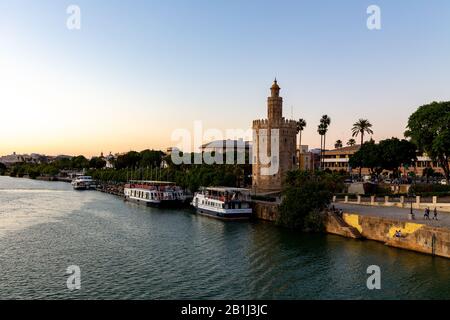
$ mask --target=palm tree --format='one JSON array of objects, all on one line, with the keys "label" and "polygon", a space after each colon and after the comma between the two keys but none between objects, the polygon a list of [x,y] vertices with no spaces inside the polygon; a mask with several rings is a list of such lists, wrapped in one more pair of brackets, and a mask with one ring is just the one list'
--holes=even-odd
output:
[{"label": "palm tree", "polygon": [[297,121],[297,134],[299,134],[299,145],[301,148],[301,136],[302,132],[305,128],[307,124],[305,120],[301,118]]},{"label": "palm tree", "polygon": [[[330,117],[326,116],[328,115],[323,115],[321,119],[320,118],[320,123],[322,127],[323,137],[323,146],[322,153],[321,155],[323,160],[324,153],[324,149],[326,148],[326,134],[328,130],[328,126],[330,125],[331,121]],[[322,159],[322,164],[324,164],[324,162]]]},{"label": "palm tree", "polygon": [[320,168],[322,169],[323,160],[324,138],[324,137],[326,133],[327,129],[323,123],[320,123],[318,127],[318,132],[321,137],[320,155]]},{"label": "palm tree", "polygon": [[335,143],[335,145],[334,145],[336,149],[344,147],[343,146],[343,144],[341,140],[337,140]]},{"label": "palm tree", "polygon": [[[372,124],[366,119],[360,119],[353,125],[352,132],[352,136],[356,138],[359,134],[361,137],[361,148],[364,142],[364,133],[373,134],[372,128],[371,130]],[[360,167],[359,170],[359,176],[361,179],[362,173],[362,167]]]},{"label": "palm tree", "polygon": [[361,146],[363,145],[364,139],[364,135],[365,133],[369,134],[373,134],[372,128],[371,130],[372,124],[366,119],[359,119],[358,122],[354,123],[353,126],[352,131],[352,135],[353,137],[357,137],[359,134],[361,137]]},{"label": "palm tree", "polygon": [[[299,134],[299,153],[301,157],[301,148],[302,132],[305,128],[307,124],[305,120],[301,118],[297,121],[297,134]],[[300,163],[300,158],[299,160],[299,165]]]},{"label": "palm tree", "polygon": [[356,145],[356,143],[355,139],[352,138],[348,140],[347,144],[348,146],[352,146]]}]

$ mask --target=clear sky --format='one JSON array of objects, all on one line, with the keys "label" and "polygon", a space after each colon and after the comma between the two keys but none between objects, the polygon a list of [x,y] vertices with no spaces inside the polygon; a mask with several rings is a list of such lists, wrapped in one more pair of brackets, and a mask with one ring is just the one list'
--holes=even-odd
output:
[{"label": "clear sky", "polygon": [[[325,113],[332,119],[327,141],[330,148],[338,138],[346,142],[350,137],[350,127],[359,117],[367,118],[373,123],[374,139],[402,136],[408,116],[419,106],[435,100],[450,100],[450,2],[446,0],[399,0],[395,1],[335,0],[270,0],[135,0],[131,1],[105,0],[76,0],[66,1],[44,0],[0,0],[0,155],[13,153],[80,154],[88,155],[151,148],[164,148],[176,144],[170,140],[173,130],[179,128],[192,129],[194,120],[202,120],[204,128],[249,128],[253,119],[266,117],[266,99],[275,75],[282,89],[285,117],[305,118],[308,124],[303,135],[303,143],[316,148],[321,142],[316,132],[319,119]],[[81,7],[81,31],[71,31],[66,28],[67,8],[71,3]],[[366,28],[367,6],[375,4],[381,8],[381,30],[371,31]]]}]

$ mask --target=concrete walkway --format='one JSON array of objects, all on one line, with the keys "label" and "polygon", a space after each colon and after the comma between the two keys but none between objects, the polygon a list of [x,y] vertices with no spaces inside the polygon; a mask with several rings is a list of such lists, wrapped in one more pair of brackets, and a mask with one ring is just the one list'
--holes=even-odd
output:
[{"label": "concrete walkway", "polygon": [[[377,216],[406,221],[418,223],[425,224],[435,227],[443,227],[450,228],[450,212],[438,212],[438,221],[434,220],[424,220],[424,210],[420,210],[414,209],[413,211],[415,215],[415,220],[409,220],[408,215],[411,210],[406,208],[390,207],[372,206],[352,204],[347,204],[338,202],[333,204],[335,208],[340,209],[347,213],[355,213],[363,215],[372,216]],[[430,219],[434,218],[433,217],[433,209],[434,208],[430,207],[431,212],[430,215]]]}]

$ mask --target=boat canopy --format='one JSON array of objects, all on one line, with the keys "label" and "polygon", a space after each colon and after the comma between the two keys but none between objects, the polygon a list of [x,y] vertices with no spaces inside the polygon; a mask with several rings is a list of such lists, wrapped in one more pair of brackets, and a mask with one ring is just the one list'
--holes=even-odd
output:
[{"label": "boat canopy", "polygon": [[244,193],[242,194],[249,193],[250,193],[250,190],[245,188],[241,188],[225,187],[206,187],[208,188],[203,188],[204,190],[218,192],[238,193]]},{"label": "boat canopy", "polygon": [[136,184],[140,184],[157,185],[175,185],[175,183],[174,182],[164,181],[157,181],[139,180],[130,180],[129,183]]}]

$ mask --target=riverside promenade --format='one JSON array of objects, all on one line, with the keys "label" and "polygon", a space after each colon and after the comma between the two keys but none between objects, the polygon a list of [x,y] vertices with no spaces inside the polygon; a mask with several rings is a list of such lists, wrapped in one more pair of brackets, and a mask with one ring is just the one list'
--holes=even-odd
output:
[{"label": "riverside promenade", "polygon": [[[408,216],[410,212],[410,208],[387,207],[379,206],[372,206],[368,205],[338,202],[332,203],[337,209],[341,209],[345,212],[350,213],[356,213],[360,215],[381,217],[403,221],[424,224],[434,227],[439,227],[450,228],[450,212],[438,211],[438,220],[424,220],[424,210],[420,209],[413,209],[415,220],[409,220]],[[430,205],[430,219],[433,219],[433,207]]]},{"label": "riverside promenade", "polygon": [[389,246],[447,258],[450,258],[450,212],[446,211],[438,211],[438,220],[433,220],[433,211],[434,207],[430,205],[430,220],[424,218],[424,214],[425,208],[413,209],[415,219],[411,220],[409,216],[410,208],[403,208],[391,206],[386,206],[352,203],[334,202],[333,205],[338,210],[342,209],[342,214],[328,213],[325,225],[327,232],[351,238],[373,240],[382,242]]}]

